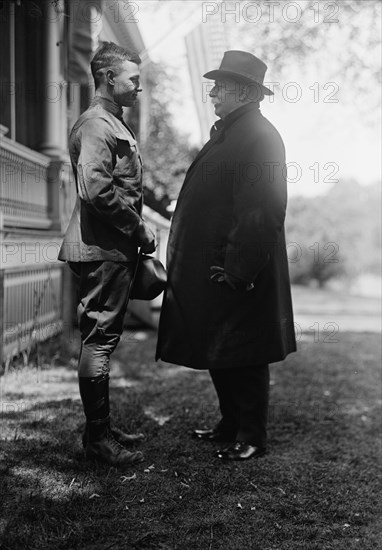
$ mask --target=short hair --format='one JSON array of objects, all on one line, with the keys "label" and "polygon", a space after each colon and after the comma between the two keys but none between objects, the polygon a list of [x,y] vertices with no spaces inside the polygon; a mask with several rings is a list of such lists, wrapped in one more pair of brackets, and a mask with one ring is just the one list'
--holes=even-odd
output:
[{"label": "short hair", "polygon": [[117,68],[126,60],[138,65],[142,62],[137,52],[136,51],[122,47],[112,42],[104,42],[100,48],[96,52],[90,64],[91,70],[94,80],[96,89],[99,85],[101,76],[100,71],[106,68]]}]

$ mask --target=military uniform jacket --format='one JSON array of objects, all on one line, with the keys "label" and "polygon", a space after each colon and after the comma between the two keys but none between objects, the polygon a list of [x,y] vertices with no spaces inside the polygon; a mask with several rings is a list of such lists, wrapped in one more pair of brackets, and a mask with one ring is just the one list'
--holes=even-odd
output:
[{"label": "military uniform jacket", "polygon": [[73,128],[69,140],[69,150],[77,191],[77,200],[59,254],[59,259],[64,261],[83,262],[106,260],[117,261],[135,261],[139,244],[136,233],[141,217],[143,199],[142,180],[142,165],[135,136],[122,119],[122,109],[111,101],[97,96],[90,106],[80,117]]}]

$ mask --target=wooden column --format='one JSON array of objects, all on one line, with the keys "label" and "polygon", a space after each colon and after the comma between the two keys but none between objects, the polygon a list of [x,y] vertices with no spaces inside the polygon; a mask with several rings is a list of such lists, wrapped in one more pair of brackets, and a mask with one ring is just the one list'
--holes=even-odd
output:
[{"label": "wooden column", "polygon": [[4,269],[0,269],[0,364],[5,359],[3,355],[4,329],[5,331],[4,318]]},{"label": "wooden column", "polygon": [[60,18],[64,17],[60,10],[60,2],[43,2],[44,31],[44,76],[43,95],[44,107],[43,130],[43,141],[39,148],[41,152],[50,156],[60,156],[62,144],[61,143],[61,127],[64,121],[61,120],[62,114],[61,107],[63,90],[60,75],[60,40]]},{"label": "wooden column", "polygon": [[43,2],[43,15],[44,53],[43,113],[43,140],[39,148],[40,152],[50,157],[51,161],[48,171],[49,216],[52,222],[51,229],[61,231],[60,208],[61,167],[65,157],[64,148],[66,144],[63,139],[66,122],[66,113],[64,113],[66,88],[61,75],[61,65],[62,57],[60,51],[63,46],[61,39],[62,18],[64,17],[62,0],[55,2]]}]

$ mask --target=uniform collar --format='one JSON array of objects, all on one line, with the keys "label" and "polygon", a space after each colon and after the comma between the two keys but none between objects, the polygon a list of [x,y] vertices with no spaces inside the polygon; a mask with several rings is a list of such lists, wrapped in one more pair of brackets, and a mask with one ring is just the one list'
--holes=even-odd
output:
[{"label": "uniform collar", "polygon": [[91,106],[100,106],[104,109],[112,114],[116,117],[120,119],[122,119],[122,115],[123,113],[122,108],[118,104],[111,100],[107,98],[100,96],[95,96],[91,103]]}]

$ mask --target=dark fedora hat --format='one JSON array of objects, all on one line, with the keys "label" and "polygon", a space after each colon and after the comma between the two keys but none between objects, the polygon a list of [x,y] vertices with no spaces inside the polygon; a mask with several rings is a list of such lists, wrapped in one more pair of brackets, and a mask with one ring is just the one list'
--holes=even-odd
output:
[{"label": "dark fedora hat", "polygon": [[267,68],[266,64],[251,53],[239,50],[230,50],[225,52],[219,69],[210,71],[203,75],[206,78],[215,80],[225,77],[240,81],[246,83],[254,83],[259,84],[262,90],[265,95],[274,95],[272,91],[263,85],[265,75]]}]

